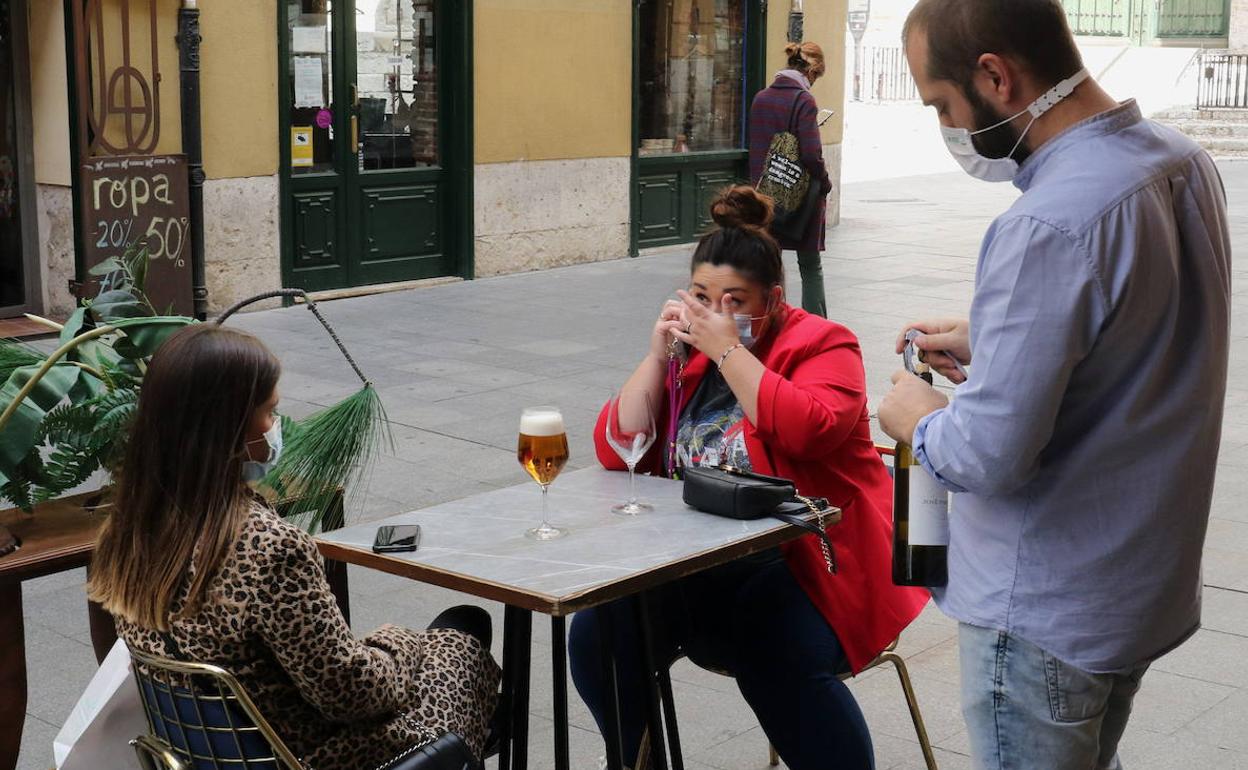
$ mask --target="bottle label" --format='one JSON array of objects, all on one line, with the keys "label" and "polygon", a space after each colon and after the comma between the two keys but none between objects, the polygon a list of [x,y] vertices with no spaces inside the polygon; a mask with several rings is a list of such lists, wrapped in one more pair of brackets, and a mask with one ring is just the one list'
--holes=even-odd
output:
[{"label": "bottle label", "polygon": [[910,467],[909,478],[909,546],[947,546],[949,542],[949,494],[920,465]]}]

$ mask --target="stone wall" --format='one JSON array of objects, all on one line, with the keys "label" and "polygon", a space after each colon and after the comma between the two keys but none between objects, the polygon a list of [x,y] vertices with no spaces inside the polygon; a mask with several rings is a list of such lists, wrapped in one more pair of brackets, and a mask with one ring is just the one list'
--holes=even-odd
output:
[{"label": "stone wall", "polygon": [[36,188],[40,268],[42,293],[43,315],[55,319],[63,319],[73,312],[75,301],[68,289],[68,281],[75,277],[74,248],[74,225],[72,191],[70,187],[50,184],[37,184]]},{"label": "stone wall", "polygon": [[823,149],[824,161],[832,183],[832,190],[829,196],[826,211],[826,226],[831,227],[839,225],[840,220],[842,189],[841,175],[842,157],[842,143],[824,144]]},{"label": "stone wall", "polygon": [[627,157],[555,161],[535,161],[476,165],[475,175],[475,273],[480,277],[625,257],[629,246],[629,206],[630,162]]},{"label": "stone wall", "polygon": [[[281,287],[279,182],[277,176],[228,179],[210,179],[205,182],[204,196],[205,246],[206,255],[205,268],[209,299],[209,314],[219,312],[240,299]],[[264,305],[249,306],[253,309],[281,304],[278,299]]]},{"label": "stone wall", "polygon": [[1230,9],[1229,48],[1234,49],[1248,49],[1248,0],[1231,0]]}]

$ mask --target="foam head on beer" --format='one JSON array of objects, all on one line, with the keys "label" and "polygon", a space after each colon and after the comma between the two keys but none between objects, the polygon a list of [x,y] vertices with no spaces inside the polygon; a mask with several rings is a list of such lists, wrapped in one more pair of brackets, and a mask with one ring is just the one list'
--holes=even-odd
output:
[{"label": "foam head on beer", "polygon": [[522,414],[519,433],[534,437],[556,436],[565,433],[564,421],[561,413],[557,410],[551,409],[547,410],[537,409],[533,410],[527,410]]}]

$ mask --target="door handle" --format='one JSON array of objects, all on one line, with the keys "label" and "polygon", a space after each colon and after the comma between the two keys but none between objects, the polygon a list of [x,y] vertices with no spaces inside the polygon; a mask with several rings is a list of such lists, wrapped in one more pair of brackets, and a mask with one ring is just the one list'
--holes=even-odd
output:
[{"label": "door handle", "polygon": [[351,145],[353,154],[358,154],[361,150],[359,139],[359,107],[360,103],[357,83],[350,84],[350,92],[351,106],[350,110],[351,120]]}]

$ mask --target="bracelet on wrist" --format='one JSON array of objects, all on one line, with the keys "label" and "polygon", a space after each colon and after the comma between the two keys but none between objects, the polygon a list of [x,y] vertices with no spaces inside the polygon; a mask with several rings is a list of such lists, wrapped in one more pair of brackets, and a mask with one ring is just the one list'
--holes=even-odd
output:
[{"label": "bracelet on wrist", "polygon": [[746,346],[739,342],[732,345],[724,351],[718,359],[717,368],[721,369],[729,355],[738,349],[742,349]]}]

